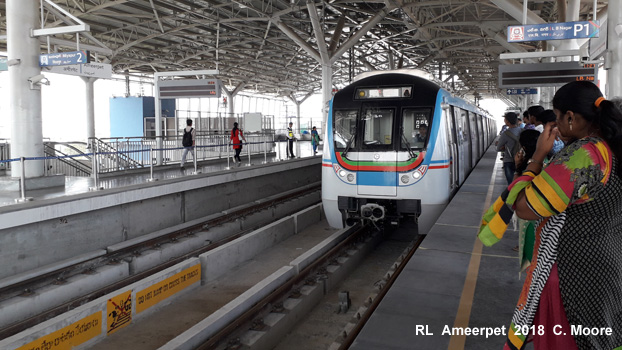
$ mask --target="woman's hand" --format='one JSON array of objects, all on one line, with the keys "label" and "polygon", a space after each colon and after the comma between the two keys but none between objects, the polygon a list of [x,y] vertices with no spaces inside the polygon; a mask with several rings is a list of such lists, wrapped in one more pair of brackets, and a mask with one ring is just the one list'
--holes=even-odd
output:
[{"label": "woman's hand", "polygon": [[543,131],[538,138],[536,149],[532,158],[537,161],[543,162],[546,157],[552,149],[555,140],[558,134],[558,130],[555,123],[549,121],[544,127]]}]

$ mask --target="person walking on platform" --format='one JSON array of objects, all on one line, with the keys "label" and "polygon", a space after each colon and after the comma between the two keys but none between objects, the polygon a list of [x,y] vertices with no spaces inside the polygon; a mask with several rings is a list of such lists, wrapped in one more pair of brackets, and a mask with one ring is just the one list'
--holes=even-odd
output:
[{"label": "person walking on platform", "polygon": [[293,152],[294,140],[295,140],[293,130],[293,124],[291,121],[288,126],[287,131],[288,147],[289,157],[294,158],[295,158],[295,156]]},{"label": "person walking on platform", "polygon": [[195,147],[195,130],[192,126],[192,119],[187,119],[186,123],[187,125],[184,130],[184,134],[182,140],[182,145],[184,149],[180,165],[181,170],[185,170],[184,166],[188,152],[192,153],[193,161],[195,160],[194,145]]},{"label": "person walking on platform", "polygon": [[510,184],[514,176],[515,168],[514,157],[520,146],[519,143],[519,135],[522,129],[519,128],[517,124],[517,115],[513,112],[507,112],[504,116],[505,123],[508,127],[506,131],[500,136],[496,148],[498,152],[504,152],[503,157],[503,167],[507,182]]},{"label": "person walking on platform", "polygon": [[230,139],[232,144],[233,144],[233,148],[235,152],[235,154],[233,158],[234,163],[237,161],[239,165],[241,162],[240,154],[242,150],[242,142],[240,141],[240,137],[242,138],[245,143],[247,141],[246,140],[241,129],[238,128],[238,123],[234,121],[234,126],[232,130],[231,131]]},{"label": "person walking on platform", "polygon": [[[558,90],[552,100],[557,122],[546,124],[538,139],[536,149],[525,170],[504,192],[484,215],[478,237],[488,247],[500,241],[514,210],[521,219],[536,220],[533,256],[508,332],[504,349],[524,349],[526,342],[533,340],[534,350],[569,349],[622,349],[622,248],[622,131],[622,112],[612,102],[605,99],[596,85],[586,81],[575,81],[565,85]],[[569,143],[544,166],[543,161],[552,148],[558,132]]]},{"label": "person walking on platform", "polygon": [[311,141],[314,155],[317,154],[317,148],[319,144],[320,140],[320,138],[315,126],[312,127],[311,136]]}]

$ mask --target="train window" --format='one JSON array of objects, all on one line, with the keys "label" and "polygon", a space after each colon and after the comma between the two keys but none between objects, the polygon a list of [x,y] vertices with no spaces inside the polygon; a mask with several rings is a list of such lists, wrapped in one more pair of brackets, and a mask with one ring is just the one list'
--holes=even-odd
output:
[{"label": "train window", "polygon": [[427,141],[429,132],[429,124],[430,110],[421,110],[405,109],[403,112],[403,137],[401,137],[401,148],[404,149],[409,146],[414,149],[424,149]]},{"label": "train window", "polygon": [[374,108],[372,109],[366,109],[362,117],[362,121],[364,124],[363,148],[379,148],[390,147],[392,144],[394,109],[382,108]]},{"label": "train window", "polygon": [[336,149],[345,149],[350,142],[350,147],[354,146],[354,138],[356,134],[356,122],[358,115],[357,110],[339,110],[334,112],[334,140]]}]

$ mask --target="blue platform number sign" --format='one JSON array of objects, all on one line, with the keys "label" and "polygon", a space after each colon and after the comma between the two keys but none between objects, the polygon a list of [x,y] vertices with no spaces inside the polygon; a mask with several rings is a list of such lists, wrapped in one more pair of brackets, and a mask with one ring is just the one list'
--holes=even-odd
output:
[{"label": "blue platform number sign", "polygon": [[518,95],[533,94],[537,94],[537,89],[535,88],[527,88],[523,89],[517,88],[515,89],[507,89],[506,91],[507,95]]},{"label": "blue platform number sign", "polygon": [[41,67],[50,66],[59,66],[79,64],[84,64],[89,63],[89,56],[88,51],[74,51],[72,52],[65,52],[46,54],[41,54],[40,57],[40,63],[39,61]]},{"label": "blue platform number sign", "polygon": [[574,39],[585,38],[599,37],[600,27],[599,21],[584,21],[529,25],[513,26],[508,26],[507,36],[508,42],[524,42],[529,41],[552,40]]}]

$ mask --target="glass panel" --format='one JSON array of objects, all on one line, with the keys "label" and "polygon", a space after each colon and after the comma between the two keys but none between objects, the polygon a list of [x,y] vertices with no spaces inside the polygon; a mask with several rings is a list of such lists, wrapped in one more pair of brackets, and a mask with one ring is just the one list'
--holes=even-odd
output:
[{"label": "glass panel", "polygon": [[394,109],[368,109],[363,116],[363,121],[365,125],[364,130],[363,148],[379,146],[387,146],[392,144],[393,119]]},{"label": "glass panel", "polygon": [[[424,110],[416,110],[408,109],[403,111],[403,125],[404,135],[411,148],[416,149],[423,149],[427,143],[429,132],[428,133],[429,125],[430,111]],[[407,148],[406,142],[401,137],[401,149]]]},{"label": "glass panel", "polygon": [[356,120],[358,114],[356,110],[342,110],[334,112],[334,140],[336,149],[345,149],[350,139],[352,143],[351,147],[354,146],[355,141],[353,137],[356,132]]}]

